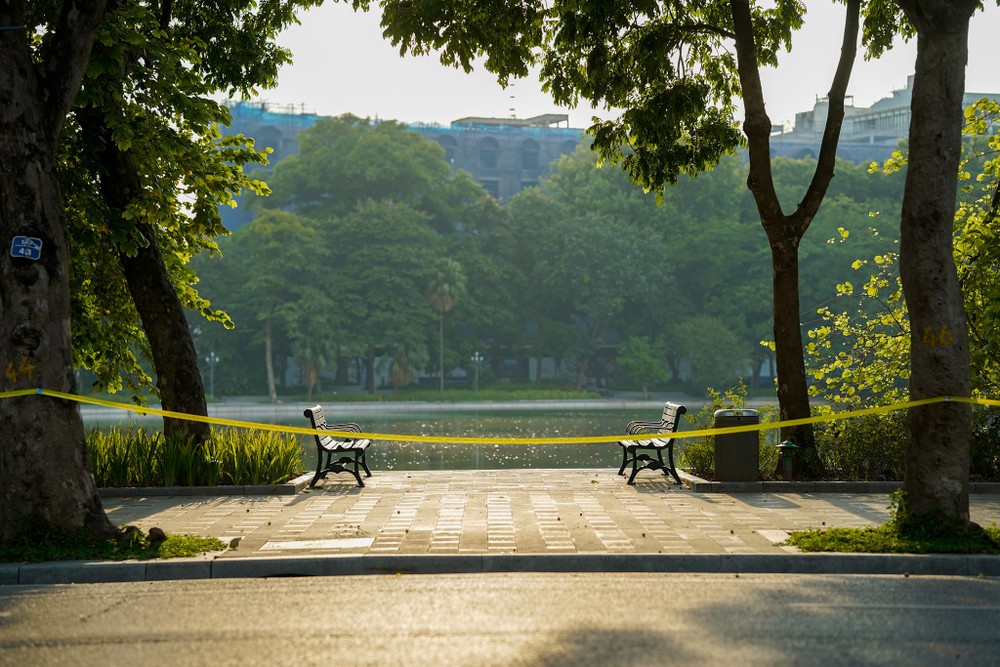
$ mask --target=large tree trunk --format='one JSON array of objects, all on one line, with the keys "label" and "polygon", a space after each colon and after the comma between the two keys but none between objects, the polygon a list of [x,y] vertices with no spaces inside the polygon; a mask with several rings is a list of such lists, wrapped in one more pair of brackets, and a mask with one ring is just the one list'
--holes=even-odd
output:
[{"label": "large tree trunk", "polygon": [[[911,324],[911,363],[910,396],[914,400],[945,396],[968,397],[970,393],[969,347],[963,301],[953,257],[952,239],[961,144],[962,109],[967,53],[968,23],[977,3],[972,0],[923,0],[898,2],[918,30],[917,55],[912,98],[908,164],[901,217],[900,272]],[[969,477],[971,416],[968,404],[949,402],[913,408],[909,411],[905,483],[907,498],[905,522],[917,523],[931,516],[963,522],[969,522]]]},{"label": "large tree trunk", "polygon": [[[0,392],[38,388],[73,393],[76,389],[72,366],[70,322],[69,253],[67,231],[56,174],[56,141],[64,118],[78,90],[96,30],[104,9],[104,0],[82,1],[65,6],[42,62],[35,62],[28,40],[22,4],[0,2],[0,90],[4,91],[0,106],[0,251]],[[9,544],[31,533],[85,532],[102,537],[118,533],[102,509],[86,452],[82,419],[76,402],[34,395],[0,399],[0,542]],[[11,244],[15,235],[41,239],[39,259],[11,257]]]},{"label": "large tree trunk", "polygon": [[[203,381],[199,371],[197,354],[183,308],[165,264],[159,245],[156,228],[140,222],[135,229],[144,241],[137,244],[134,256],[119,248],[118,257],[130,294],[138,312],[150,347],[162,408],[174,412],[207,416],[207,405]],[[139,171],[131,152],[119,150],[99,110],[88,108],[77,113],[77,117],[87,136],[103,146],[99,156],[101,192],[110,209],[119,216],[143,193]],[[200,445],[210,438],[210,426],[206,423],[164,417],[164,433],[167,438],[187,440]]]}]

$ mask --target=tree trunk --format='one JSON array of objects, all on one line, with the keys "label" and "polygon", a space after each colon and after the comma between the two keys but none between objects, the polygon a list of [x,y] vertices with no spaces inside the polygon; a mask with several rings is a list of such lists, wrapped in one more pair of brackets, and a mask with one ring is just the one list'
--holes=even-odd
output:
[{"label": "tree trunk", "polygon": [[[29,45],[22,3],[0,3],[0,56],[0,90],[4,91],[0,107],[0,251],[0,392],[40,388],[72,393],[76,390],[72,364],[70,322],[69,253],[67,231],[56,174],[56,144],[60,128],[80,85],[96,29],[105,9],[103,0],[81,1],[65,7],[56,30],[49,37],[48,60],[36,62]],[[0,400],[0,543],[9,544],[32,535],[82,532],[106,538],[118,534],[102,509],[87,454],[82,420],[77,403],[49,397],[31,395]],[[12,241],[17,235],[41,240],[40,255],[37,259],[11,256]]]},{"label": "tree trunk", "polygon": [[[777,372],[777,392],[781,420],[804,418],[810,416],[810,408],[804,361],[800,313],[798,240],[777,240],[776,234],[771,243],[773,282],[773,306],[775,353]],[[816,451],[813,431],[810,425],[782,428],[780,437],[799,446],[801,463],[798,469],[800,476],[817,477],[823,475],[823,468]]]},{"label": "tree trunk", "polygon": [[[781,420],[808,418],[810,410],[801,333],[798,274],[798,246],[817,212],[833,177],[840,132],[845,113],[844,102],[856,52],[859,27],[860,0],[848,0],[840,58],[828,96],[828,113],[814,175],[803,198],[791,215],[784,215],[775,190],[771,168],[770,142],[771,123],[766,111],[761,83],[750,2],[746,0],[730,0],[735,35],[737,62],[745,109],[744,131],[747,137],[750,168],[748,187],[752,192],[772,253],[775,351],[778,381],[777,393]],[[781,437],[801,447],[798,475],[810,478],[822,477],[823,467],[816,450],[812,425],[782,428]]]},{"label": "tree trunk", "polygon": [[336,356],[336,367],[334,385],[344,386],[349,384],[349,365],[352,361],[351,358],[344,356]]},{"label": "tree trunk", "polygon": [[317,394],[322,393],[321,380],[321,370],[317,361],[313,360],[308,362],[305,372],[305,376],[307,385],[307,401],[311,399],[315,387]]},{"label": "tree trunk", "polygon": [[[54,149],[37,140],[44,134],[21,130],[16,137],[9,122],[0,123],[0,226],[0,243],[5,251],[0,259],[0,279],[3,285],[0,309],[3,373],[0,391],[39,388],[76,393],[71,354],[68,239],[55,176]],[[0,542],[8,543],[31,531],[82,530],[101,535],[114,534],[114,529],[103,512],[87,455],[83,424],[77,403],[61,399],[33,395],[0,400],[0,471]],[[41,239],[41,258],[37,261],[9,257],[12,237],[21,235]],[[14,146],[28,150],[26,154],[11,155]]]},{"label": "tree trunk", "polygon": [[[952,239],[961,144],[962,106],[967,56],[968,23],[977,4],[974,0],[898,2],[918,30],[917,53],[911,110],[909,156],[901,218],[900,273],[911,324],[911,363],[910,396],[914,400],[943,396],[969,397],[970,389],[968,336],[962,296],[953,257]],[[969,405],[949,402],[909,409],[905,485],[907,497],[904,521],[917,524],[930,516],[968,523],[971,414]]]},{"label": "tree trunk", "polygon": [[365,381],[367,393],[372,394],[375,392],[375,350],[373,346],[369,345],[367,351],[365,362],[366,376],[366,381]]},{"label": "tree trunk", "polygon": [[[135,258],[120,251],[119,259],[133,300],[139,313],[152,355],[162,407],[166,410],[194,415],[207,416],[206,394],[199,368],[197,355],[182,305],[177,295],[163,260],[155,228],[144,224],[138,226],[146,237],[148,244],[138,248]],[[164,433],[166,437],[188,440],[199,446],[210,438],[210,425],[202,422],[164,418]]]},{"label": "tree trunk", "polygon": [[588,369],[588,360],[586,356],[579,356],[577,359],[577,367],[574,387],[575,391],[580,392],[584,386],[586,373]]},{"label": "tree trunk", "polygon": [[[134,257],[119,248],[118,257],[128,289],[140,317],[150,348],[162,407],[166,410],[195,415],[208,416],[203,380],[199,371],[197,355],[184,310],[164,262],[155,227],[139,222],[136,227],[144,242],[138,243]],[[88,108],[77,112],[77,118],[86,134],[102,146],[99,157],[101,192],[111,211],[120,217],[132,202],[142,196],[142,186],[138,168],[131,153],[119,150],[99,110]],[[167,438],[191,441],[199,446],[210,438],[210,426],[206,423],[164,417],[164,433]]]},{"label": "tree trunk", "polygon": [[439,370],[440,374],[439,385],[439,391],[444,392],[445,379],[443,355],[444,341],[444,312],[442,311],[439,315]]},{"label": "tree trunk", "polygon": [[275,380],[275,373],[273,359],[273,344],[272,321],[269,316],[265,323],[265,360],[267,377],[268,393],[268,398],[271,403],[277,403],[277,396]]}]

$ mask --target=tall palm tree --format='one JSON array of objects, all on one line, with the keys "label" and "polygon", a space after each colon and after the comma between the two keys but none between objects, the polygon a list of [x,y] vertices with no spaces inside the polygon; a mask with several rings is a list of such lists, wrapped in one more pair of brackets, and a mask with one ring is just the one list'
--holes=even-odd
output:
[{"label": "tall palm tree", "polygon": [[443,358],[444,340],[444,314],[451,310],[457,302],[466,292],[466,278],[460,263],[452,259],[444,259],[441,264],[431,284],[428,295],[428,299],[434,309],[439,315],[439,387],[442,392],[444,388],[444,362]]}]

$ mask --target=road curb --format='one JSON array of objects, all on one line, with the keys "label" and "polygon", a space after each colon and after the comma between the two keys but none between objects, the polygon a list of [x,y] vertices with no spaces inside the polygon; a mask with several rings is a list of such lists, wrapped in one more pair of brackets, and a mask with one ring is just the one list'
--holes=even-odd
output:
[{"label": "road curb", "polygon": [[0,585],[37,585],[306,576],[520,573],[625,572],[735,574],[800,574],[1000,577],[1000,556],[941,554],[924,555],[811,553],[807,554],[678,554],[452,555],[350,555],[228,558],[215,556],[186,559],[117,562],[77,561],[0,565]]},{"label": "road curb", "polygon": [[[684,488],[699,493],[791,493],[804,494],[811,493],[866,494],[875,493],[888,494],[903,488],[903,481],[785,481],[773,480],[750,482],[728,482],[708,481],[679,469],[678,473],[681,478]],[[1000,482],[969,482],[969,493],[978,495],[993,494],[1000,494]]]},{"label": "road curb", "polygon": [[303,492],[313,477],[313,473],[307,473],[281,484],[265,485],[234,485],[200,486],[142,487],[106,487],[97,489],[101,498],[168,497],[196,497],[217,496],[221,497],[244,496],[293,495]]}]

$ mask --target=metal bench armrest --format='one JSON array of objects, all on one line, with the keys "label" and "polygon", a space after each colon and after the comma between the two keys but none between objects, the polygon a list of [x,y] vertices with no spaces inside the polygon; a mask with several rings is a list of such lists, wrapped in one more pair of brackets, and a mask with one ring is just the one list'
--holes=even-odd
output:
[{"label": "metal bench armrest", "polygon": [[629,435],[638,434],[645,430],[658,430],[663,428],[663,422],[633,421],[628,424],[627,428],[627,432]]}]

